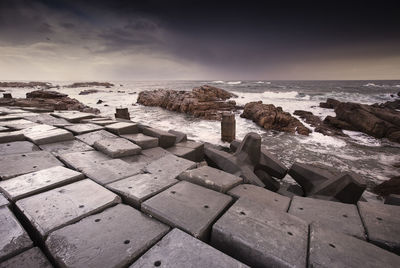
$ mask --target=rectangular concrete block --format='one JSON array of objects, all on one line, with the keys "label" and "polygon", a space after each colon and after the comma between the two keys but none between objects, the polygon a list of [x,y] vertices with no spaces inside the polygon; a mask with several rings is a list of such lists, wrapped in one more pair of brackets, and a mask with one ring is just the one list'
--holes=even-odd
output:
[{"label": "rectangular concrete block", "polygon": [[78,124],[75,124],[67,126],[64,128],[70,131],[76,135],[84,134],[87,133],[97,131],[104,129],[104,127],[96,124],[86,123],[82,123]]},{"label": "rectangular concrete block", "polygon": [[93,114],[76,111],[64,111],[62,112],[55,112],[50,115],[52,115],[58,118],[61,118],[66,120],[72,123],[77,123],[84,119],[88,119],[93,118],[96,116]]},{"label": "rectangular concrete block", "polygon": [[176,138],[176,136],[172,134],[165,131],[153,128],[143,128],[142,132],[143,132],[144,135],[155,137],[159,139],[159,146],[163,148],[166,148],[171,147],[175,144]]},{"label": "rectangular concrete block", "polygon": [[78,221],[87,216],[99,212],[106,208],[121,202],[119,197],[103,187],[88,179],[77,182],[26,198],[20,200],[15,203],[17,207],[42,238],[46,236],[51,232],[55,230]]},{"label": "rectangular concrete block", "polygon": [[158,138],[144,135],[142,133],[139,133],[135,134],[125,134],[120,136],[122,137],[129,140],[133,142],[139,146],[143,149],[147,149],[157,147],[158,145]]},{"label": "rectangular concrete block", "polygon": [[168,178],[168,176],[161,176],[150,174],[138,174],[109,184],[106,187],[120,195],[125,203],[132,205],[136,208],[140,208],[142,202],[159,193],[165,190],[178,182],[178,180],[172,178]]},{"label": "rectangular concrete block", "polygon": [[109,118],[94,118],[90,119],[85,119],[80,121],[83,123],[89,123],[96,124],[102,126],[106,126],[112,124],[117,123],[117,121]]},{"label": "rectangular concrete block", "polygon": [[287,173],[288,169],[287,168],[281,161],[267,151],[269,150],[263,146],[261,146],[261,150],[259,164],[257,168],[259,168],[265,171],[270,175],[279,179],[281,179],[285,177]]},{"label": "rectangular concrete block", "polygon": [[0,193],[0,207],[4,206],[8,206],[9,205],[9,201],[4,197],[2,193]]},{"label": "rectangular concrete block", "polygon": [[90,216],[72,225],[65,227],[50,234],[46,242],[46,247],[54,258],[56,263],[61,267],[125,267],[131,263],[139,256],[154,244],[168,232],[169,227],[159,222],[128,206],[120,204],[95,215]]},{"label": "rectangular concrete block", "polygon": [[42,131],[35,131],[25,132],[24,134],[26,139],[38,145],[46,144],[51,143],[65,141],[74,139],[74,137],[72,133],[64,129],[56,128],[51,129]]},{"label": "rectangular concrete block", "polygon": [[40,125],[38,124],[25,119],[18,119],[14,120],[2,121],[0,124],[2,126],[10,128],[14,130],[22,130],[31,127]]},{"label": "rectangular concrete block", "polygon": [[177,138],[176,137],[176,142],[174,143],[178,143],[182,142],[187,141],[187,134],[179,131],[173,130],[169,129],[171,130],[168,130],[168,132],[176,136]]},{"label": "rectangular concrete block", "polygon": [[156,160],[162,157],[167,155],[171,155],[171,153],[164,149],[160,147],[154,147],[154,148],[142,150],[141,154],[153,160]]},{"label": "rectangular concrete block", "polygon": [[30,142],[26,141],[15,141],[17,142],[13,142],[0,144],[0,155],[4,155],[22,153],[26,153],[36,151],[40,150],[39,149],[37,146]]},{"label": "rectangular concrete block", "polygon": [[76,136],[76,138],[82,141],[91,146],[93,146],[95,142],[103,139],[112,138],[117,138],[117,136],[105,130],[99,130],[101,131],[97,131],[84,134]]},{"label": "rectangular concrete block", "polygon": [[60,166],[49,168],[19,176],[5,181],[0,181],[0,189],[10,200],[14,201],[61,186],[67,184],[71,183],[84,178],[84,175],[76,171]]},{"label": "rectangular concrete block", "polygon": [[95,150],[92,147],[83,142],[79,140],[71,140],[53,143],[45,144],[39,146],[41,149],[52,153],[53,155],[58,156],[62,154],[64,154],[74,152],[82,152]]},{"label": "rectangular concrete block", "polygon": [[223,267],[230,268],[249,267],[236,260],[201,241],[191,236],[180,230],[175,228],[170,232],[159,242],[134,263],[129,268],[150,268],[159,266],[162,267],[173,267],[177,268],[196,267]]},{"label": "rectangular concrete block", "polygon": [[160,158],[149,163],[145,168],[145,170],[149,173],[156,175],[160,175],[167,174],[171,178],[175,178],[181,174],[182,172],[196,167],[196,165],[194,162],[172,155],[167,155]]},{"label": "rectangular concrete block", "polygon": [[231,174],[208,166],[202,166],[202,167],[190,170],[185,171],[179,175],[178,179],[187,181],[216,191],[224,193],[243,182],[243,179],[237,176]]},{"label": "rectangular concrete block", "polygon": [[214,221],[232,201],[231,197],[185,181],[181,181],[168,189],[142,203],[142,211],[149,214],[155,218],[173,227],[177,227],[187,232],[193,236],[202,240],[208,240],[209,232]]},{"label": "rectangular concrete block", "polygon": [[203,161],[204,157],[204,143],[200,142],[190,141],[192,140],[187,140],[175,144],[176,147],[187,148],[192,149],[193,151],[191,158],[186,158],[188,159],[195,162],[199,162]]},{"label": "rectangular concrete block", "polygon": [[53,267],[46,257],[38,247],[35,247],[25,251],[18,255],[1,263],[0,264],[0,268],[22,268],[26,267],[33,268],[51,268]]},{"label": "rectangular concrete block", "polygon": [[16,218],[6,205],[0,208],[0,262],[10,258],[32,247],[33,243],[28,235]]},{"label": "rectangular concrete block", "polygon": [[33,172],[52,167],[57,166],[63,166],[63,164],[49,152],[39,151],[35,152],[0,156],[0,178],[4,180],[28,173]]},{"label": "rectangular concrete block", "polygon": [[26,119],[33,122],[42,124],[51,125],[57,127],[62,127],[73,124],[62,118],[57,118],[48,114],[39,114],[39,115],[24,117]]},{"label": "rectangular concrete block", "polygon": [[111,132],[118,135],[129,134],[135,134],[139,132],[138,126],[136,123],[122,122],[118,122],[113,124],[107,125],[106,129]]},{"label": "rectangular concrete block", "polygon": [[81,171],[82,169],[86,167],[90,167],[92,165],[106,161],[111,159],[110,157],[100,152],[96,151],[87,151],[83,152],[76,152],[63,154],[59,155],[59,157],[67,166]]},{"label": "rectangular concrete block", "polygon": [[121,138],[110,138],[101,140],[95,142],[93,146],[98,150],[104,153],[113,158],[124,157],[139,154],[141,151],[141,147],[125,139]]},{"label": "rectangular concrete block", "polygon": [[346,204],[338,202],[329,201],[302,197],[293,197],[288,213],[304,220],[309,224],[316,223],[333,231],[339,232],[365,240],[365,231],[356,206],[351,204]]},{"label": "rectangular concrete block", "polygon": [[1,132],[0,135],[0,143],[5,143],[19,141],[24,141],[25,139],[25,137],[23,133],[19,131],[12,131],[10,132]]}]

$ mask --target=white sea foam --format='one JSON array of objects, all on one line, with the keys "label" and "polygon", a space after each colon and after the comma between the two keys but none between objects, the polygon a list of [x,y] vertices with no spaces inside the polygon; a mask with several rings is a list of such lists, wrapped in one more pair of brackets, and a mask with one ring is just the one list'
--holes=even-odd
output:
[{"label": "white sea foam", "polygon": [[218,81],[212,81],[212,83],[219,84],[224,84],[225,82],[221,80],[216,80]]},{"label": "white sea foam", "polygon": [[230,81],[232,82],[228,82],[227,84],[232,85],[237,85],[243,83],[240,81]]},{"label": "white sea foam", "polygon": [[368,83],[362,86],[369,87],[376,87],[378,86],[373,83]]},{"label": "white sea foam", "polygon": [[372,147],[377,147],[381,146],[381,141],[373,137],[367,135],[363,133],[355,131],[343,130],[343,133],[349,136],[352,140],[354,142],[361,145]]},{"label": "white sea foam", "polygon": [[320,133],[316,132],[312,132],[309,136],[305,137],[301,136],[296,136],[299,142],[305,144],[303,143],[310,144],[316,144],[320,146],[330,147],[337,148],[341,148],[346,146],[346,142],[342,139],[331,136],[326,136]]}]

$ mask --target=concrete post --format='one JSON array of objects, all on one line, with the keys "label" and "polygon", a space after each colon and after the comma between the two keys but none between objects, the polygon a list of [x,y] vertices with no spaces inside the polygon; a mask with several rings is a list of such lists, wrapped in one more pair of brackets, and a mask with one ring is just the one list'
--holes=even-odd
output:
[{"label": "concrete post", "polygon": [[116,108],[115,118],[126,119],[126,120],[130,120],[130,116],[129,113],[128,108]]},{"label": "concrete post", "polygon": [[222,141],[231,142],[235,139],[236,131],[236,126],[235,115],[232,113],[228,112],[224,112],[222,115],[221,128],[221,139]]},{"label": "concrete post", "polygon": [[12,97],[11,93],[3,93],[3,98],[12,99]]}]

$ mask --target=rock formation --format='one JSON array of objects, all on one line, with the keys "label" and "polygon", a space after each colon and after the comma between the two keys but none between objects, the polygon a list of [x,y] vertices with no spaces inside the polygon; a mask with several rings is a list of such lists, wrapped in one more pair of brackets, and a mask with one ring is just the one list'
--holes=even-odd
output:
[{"label": "rock formation", "polygon": [[39,87],[43,89],[48,89],[54,87],[51,83],[43,82],[0,82],[0,87],[4,87],[23,88],[30,88]]},{"label": "rock formation", "polygon": [[326,123],[320,119],[321,118],[317,116],[312,113],[312,112],[300,110],[296,110],[293,114],[298,116],[313,127],[315,127],[315,132],[318,132],[328,136],[347,136],[339,129],[331,125]]},{"label": "rock formation", "polygon": [[87,95],[100,92],[104,92],[104,91],[96,89],[87,89],[82,91],[78,94],[81,95]]},{"label": "rock formation", "polygon": [[102,86],[108,88],[109,88],[115,85],[114,84],[107,82],[79,82],[69,85],[65,86],[65,87],[72,88],[85,87],[98,86]]}]

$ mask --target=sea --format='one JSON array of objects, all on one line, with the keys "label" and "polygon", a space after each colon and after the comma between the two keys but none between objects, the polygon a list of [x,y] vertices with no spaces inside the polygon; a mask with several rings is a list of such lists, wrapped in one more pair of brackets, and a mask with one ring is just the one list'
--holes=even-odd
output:
[{"label": "sea", "polygon": [[[195,87],[206,84],[222,88],[238,95],[236,101],[239,106],[252,101],[261,101],[266,104],[273,104],[292,114],[296,110],[304,110],[309,111],[323,119],[328,115],[335,116],[335,112],[331,109],[320,108],[318,104],[332,98],[342,101],[367,104],[380,103],[397,99],[397,94],[400,90],[400,80],[360,81],[274,81],[270,80],[250,81],[207,81],[107,81],[116,85],[110,88],[99,87],[79,88],[68,88],[62,87],[75,81],[48,81],[55,85],[60,85],[59,91],[63,92],[89,106],[98,108],[104,116],[113,116],[116,108],[128,107],[132,120],[165,130],[173,129],[187,133],[190,139],[222,145],[230,146],[220,140],[220,122],[204,120],[180,113],[168,111],[158,107],[146,107],[136,103],[139,91],[152,90],[160,88],[178,90],[190,90]],[[368,180],[370,187],[394,176],[400,175],[400,169],[393,166],[400,161],[400,144],[391,142],[385,139],[378,139],[359,132],[349,131],[343,131],[350,137],[339,137],[325,136],[320,133],[314,132],[307,136],[267,130],[260,127],[250,120],[241,118],[239,110],[236,114],[236,139],[242,139],[249,132],[255,132],[261,135],[263,144],[289,168],[294,162],[331,166],[342,171],[352,171],[357,173]],[[26,88],[22,89],[7,89],[16,97],[25,97],[25,93],[33,90]],[[79,95],[80,91],[92,88],[102,90],[102,92],[86,95]],[[302,122],[307,128],[314,129],[309,124]],[[284,180],[293,181],[288,175]],[[97,104],[98,100],[102,100],[102,104]]]}]

